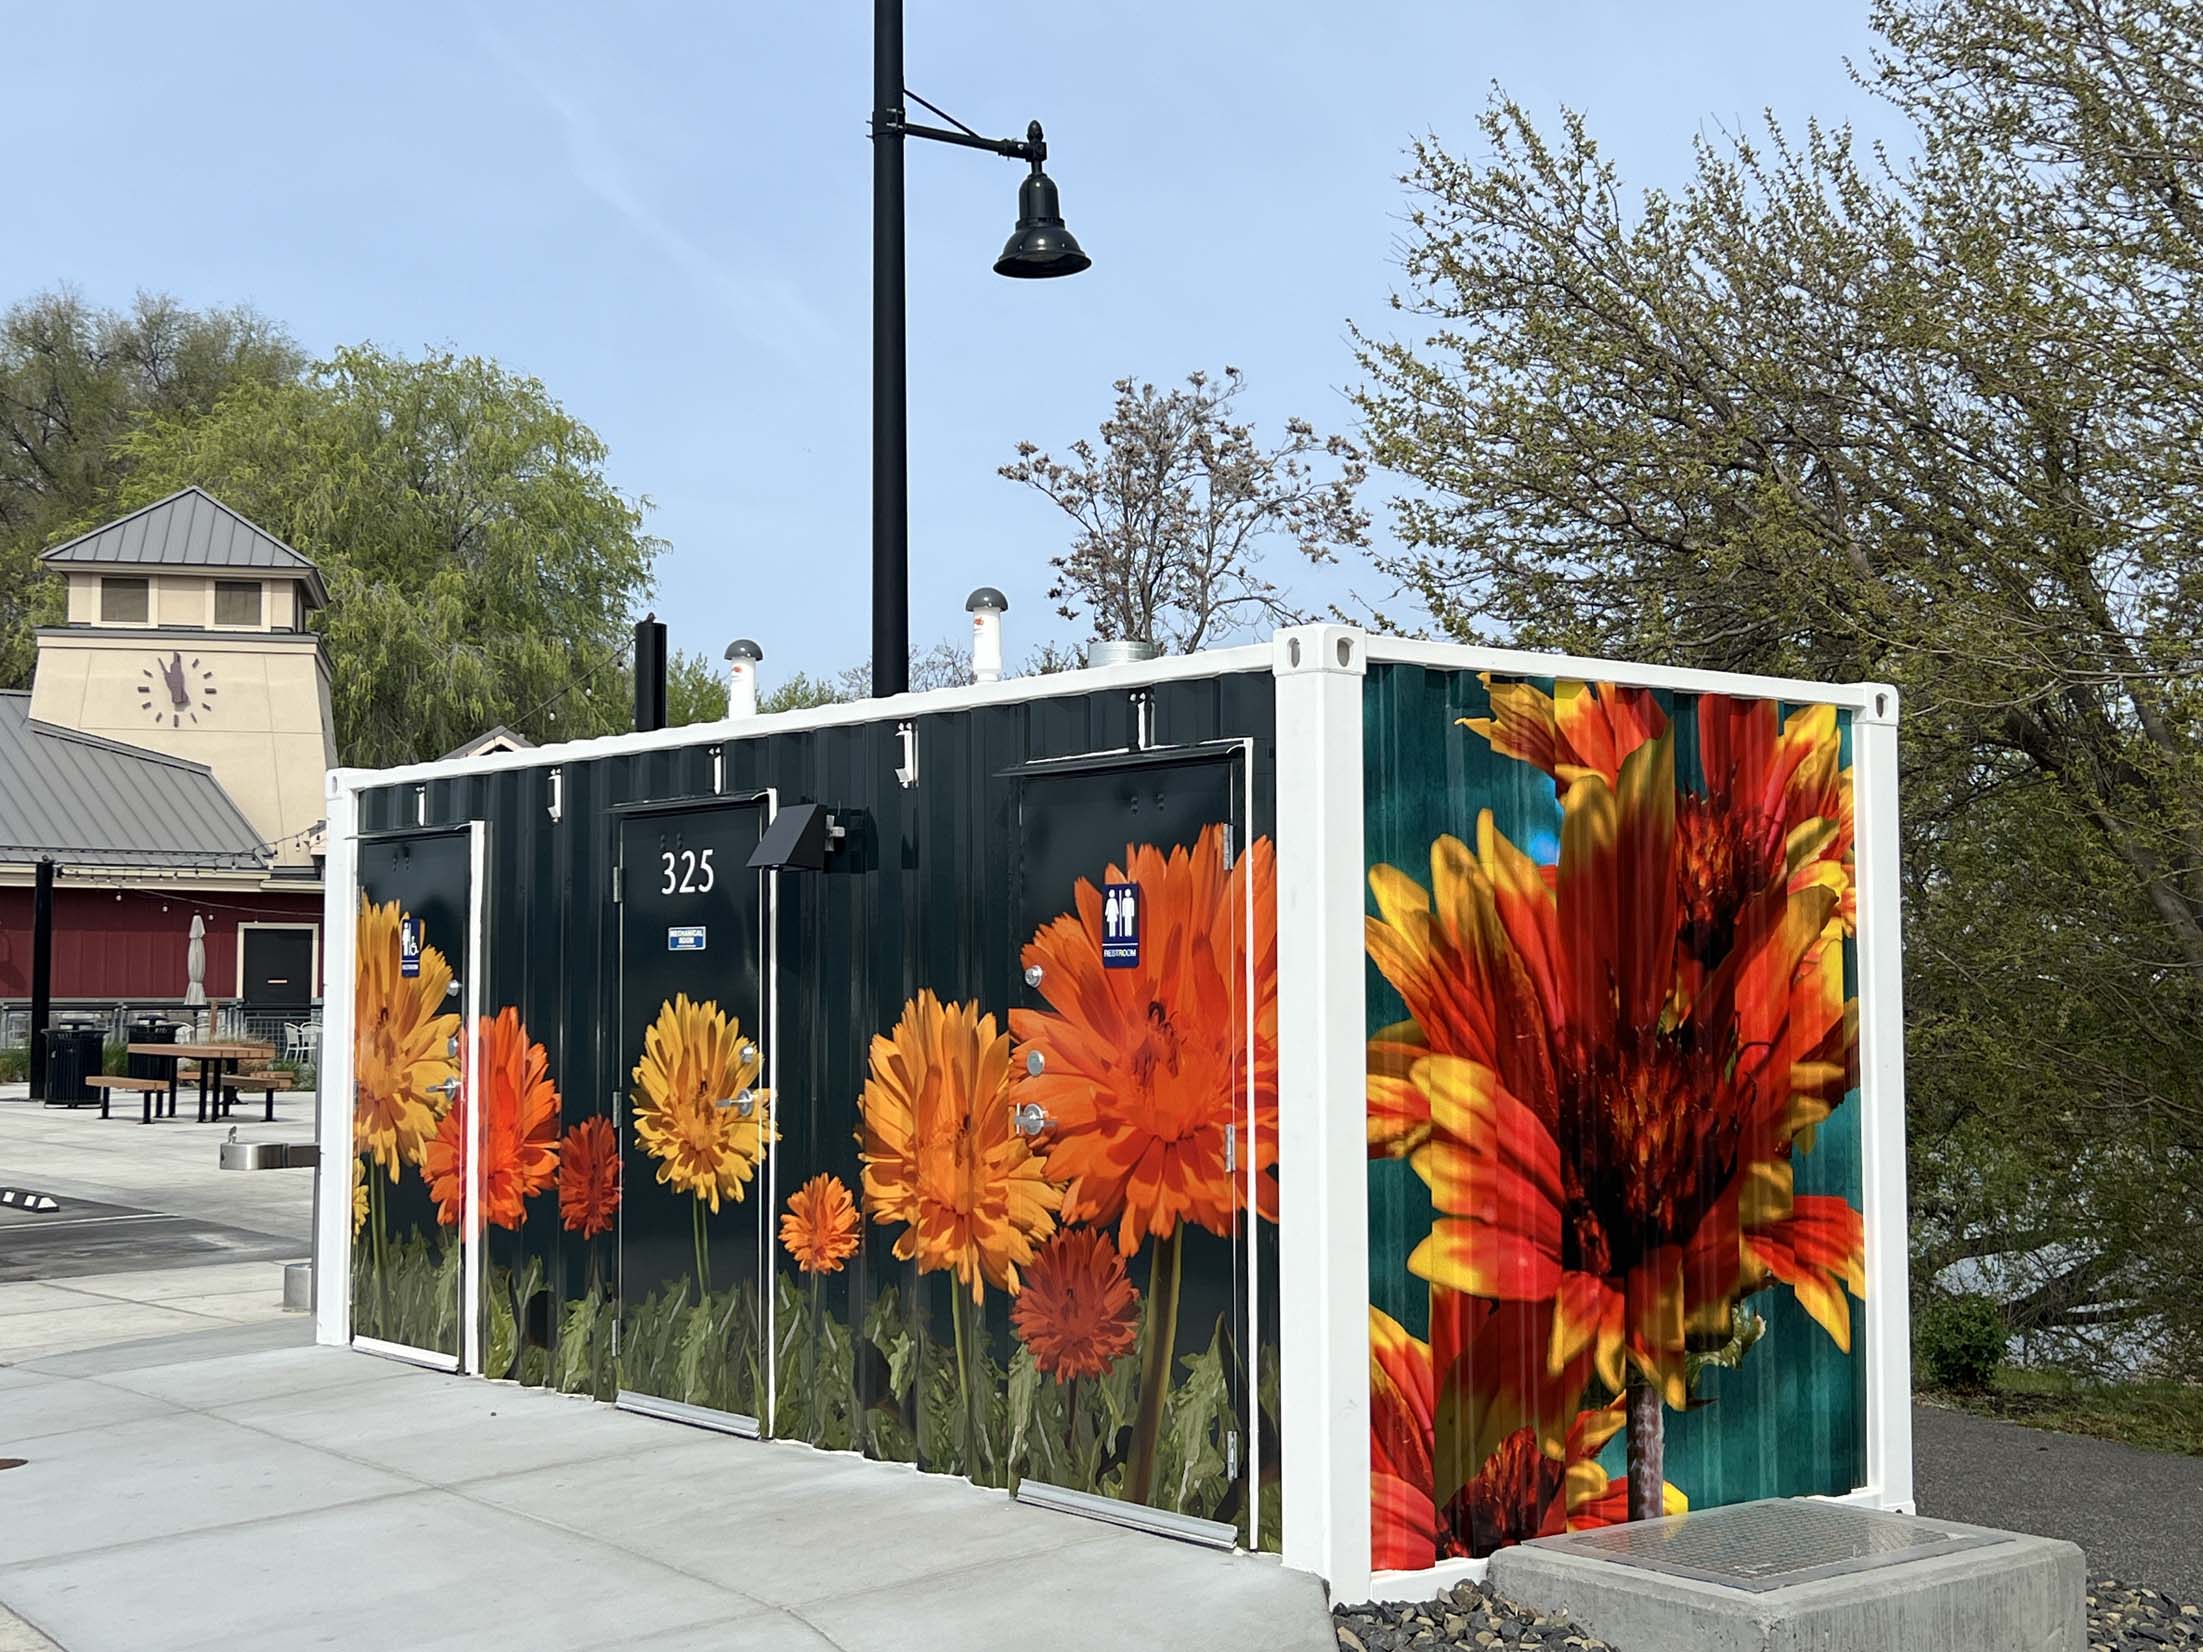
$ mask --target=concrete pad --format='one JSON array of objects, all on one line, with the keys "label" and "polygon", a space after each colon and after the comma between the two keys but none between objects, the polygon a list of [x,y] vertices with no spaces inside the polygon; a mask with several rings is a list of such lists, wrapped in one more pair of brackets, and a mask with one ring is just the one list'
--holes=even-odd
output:
[{"label": "concrete pad", "polygon": [[54,1643],[30,1624],[6,1608],[0,1606],[0,1652],[59,1652]]},{"label": "concrete pad", "polygon": [[[638,1652],[841,1652],[840,1648],[799,1617],[778,1608],[740,1618],[621,1642],[622,1647]],[[7,1652],[4,1642],[0,1642],[0,1652]]]},{"label": "concrete pad", "polygon": [[281,1300],[283,1263],[250,1261],[68,1277],[66,1289],[142,1302],[161,1302],[183,1297],[254,1292]]},{"label": "concrete pad", "polygon": [[416,1381],[272,1396],[214,1409],[214,1414],[278,1437],[335,1452],[353,1460],[439,1486],[510,1474],[558,1463],[644,1450],[664,1442],[664,1426],[581,1398],[423,1371]]},{"label": "concrete pad", "polygon": [[[869,1590],[940,1572],[999,1565],[1110,1537],[1109,1526],[1016,1503],[1004,1493],[847,1454],[729,1438],[701,1451],[686,1443],[631,1457],[599,1458],[543,1472],[466,1485],[466,1495],[660,1557],[672,1565],[777,1605],[798,1607],[845,1594],[853,1587],[848,1546],[851,1531],[923,1533],[922,1540],[877,1542],[866,1546],[861,1585]],[[724,1525],[769,1524],[774,1534],[774,1563],[761,1568],[749,1547],[725,1543]],[[702,1505],[715,1509],[714,1521],[699,1524],[692,1512]]]},{"label": "concrete pad", "polygon": [[280,1293],[280,1279],[278,1275],[274,1289],[261,1289],[243,1292],[187,1296],[165,1299],[160,1305],[233,1323],[247,1323],[279,1318],[286,1312]]},{"label": "concrete pad", "polygon": [[415,1373],[402,1363],[336,1348],[307,1347],[248,1353],[111,1374],[95,1379],[101,1384],[152,1396],[180,1407],[199,1409],[235,1406],[243,1421],[252,1421],[248,1403],[294,1394],[317,1393],[364,1383],[405,1379]]},{"label": "concrete pad", "polygon": [[309,1346],[313,1341],[312,1327],[292,1318],[245,1326],[220,1323],[187,1315],[192,1328],[178,1334],[140,1338],[92,1348],[42,1354],[22,1359],[20,1363],[46,1375],[96,1376],[213,1359],[256,1350]]},{"label": "concrete pad", "polygon": [[[1069,1547],[1022,1564],[986,1565],[804,1605],[802,1615],[845,1652],[905,1652],[909,1649],[1073,1644],[1084,1648],[1139,1649],[1167,1646],[1174,1652],[1336,1652],[1337,1642],[1323,1585],[1313,1575],[1287,1571],[1272,1558],[1232,1554],[1111,1527],[1099,1541]],[[906,1528],[913,1544],[930,1541],[930,1527]]]},{"label": "concrete pad", "polygon": [[[56,1285],[30,1281],[0,1282],[0,1319],[37,1311],[52,1311],[97,1305],[93,1300]],[[0,1329],[0,1350],[7,1346],[8,1333]]]},{"label": "concrete pad", "polygon": [[56,1355],[209,1327],[209,1318],[166,1306],[97,1298],[82,1298],[82,1305],[25,1312],[8,1316],[0,1333],[0,1347],[11,1360],[25,1362]]},{"label": "concrete pad", "polygon": [[160,1400],[83,1381],[54,1379],[10,1391],[4,1406],[0,1406],[0,1455],[34,1455],[25,1444],[48,1435],[68,1433],[130,1421],[169,1410]]},{"label": "concrete pad", "polygon": [[68,1648],[160,1648],[165,1652],[292,1652],[302,1646],[431,1652],[593,1652],[662,1630],[742,1620],[752,1603],[638,1556],[612,1551],[540,1525],[425,1491],[360,1505],[177,1538],[131,1564],[111,1555],[89,1555],[0,1568],[0,1591]]},{"label": "concrete pad", "polygon": [[[1681,1556],[1686,1532],[1707,1533],[1719,1522],[1724,1545],[1760,1561],[1789,1546],[1782,1516],[1789,1508],[1827,1512],[1829,1505],[1771,1499],[1595,1533],[1542,1539],[1500,1551],[1490,1561],[1486,1582],[1494,1592],[1535,1610],[1564,1615],[1589,1633],[1639,1652],[1885,1652],[1897,1648],[1958,1652],[2081,1652],[2086,1644],[2085,1566],[2079,1549],[2069,1544],[1942,1521],[1887,1515],[1866,1516],[1894,1538],[1980,1540],[1982,1545],[1944,1553],[1931,1546],[1901,1559],[1885,1554],[1871,1567],[1783,1582],[1769,1574],[1758,1587],[1718,1582],[1600,1558],[1597,1544],[1614,1540],[1646,1559],[1659,1556],[1668,1538]],[[1801,1568],[1815,1559],[1812,1550],[1793,1548]]]},{"label": "concrete pad", "polygon": [[[44,1436],[23,1452],[25,1465],[7,1472],[6,1496],[0,1499],[0,1556],[14,1562],[85,1553],[169,1535],[280,1517],[414,1489],[406,1480],[200,1414],[171,1412],[126,1423]],[[0,1567],[0,1598],[45,1621],[15,1590],[12,1567]]]}]

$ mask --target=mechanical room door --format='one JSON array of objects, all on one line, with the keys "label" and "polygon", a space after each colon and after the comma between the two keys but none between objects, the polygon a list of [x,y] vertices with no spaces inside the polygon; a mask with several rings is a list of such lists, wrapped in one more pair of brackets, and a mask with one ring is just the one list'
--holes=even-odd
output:
[{"label": "mechanical room door", "polygon": [[614,1101],[620,1122],[622,1193],[619,1214],[619,1403],[630,1409],[750,1434],[770,1412],[769,1216],[774,1204],[770,1150],[774,1116],[767,1082],[768,878],[747,866],[769,814],[769,799],[759,798],[628,812],[619,828],[621,1084]]},{"label": "mechanical room door", "polygon": [[466,1237],[467,1173],[476,1114],[463,1055],[477,1008],[480,915],[477,903],[480,826],[464,830],[368,837],[359,846],[360,902],[356,943],[353,1169],[357,1234],[352,1251],[352,1333],[356,1347],[450,1370],[478,1364],[479,1240]]},{"label": "mechanical room door", "polygon": [[1249,1342],[1243,1226],[1253,1085],[1252,908],[1246,862],[1249,755],[1235,743],[1023,769],[1014,774],[1011,979],[1015,1125],[1047,1158],[1047,1181],[1063,1191],[1058,1230],[1027,1269],[1010,1307],[1013,1431],[1022,1420],[1021,1499],[1225,1547],[1239,1539],[1247,1508],[1244,1354]]}]

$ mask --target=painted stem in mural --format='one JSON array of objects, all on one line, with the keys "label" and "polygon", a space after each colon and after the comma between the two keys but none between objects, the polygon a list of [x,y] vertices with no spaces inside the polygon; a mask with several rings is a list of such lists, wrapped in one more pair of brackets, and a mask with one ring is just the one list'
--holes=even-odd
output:
[{"label": "painted stem in mural", "polygon": [[1658,1519],[1664,1512],[1664,1417],[1661,1390],[1639,1373],[1632,1372],[1627,1385],[1627,1464],[1628,1510],[1630,1520]]},{"label": "painted stem in mural", "polygon": [[964,1450],[964,1473],[968,1476],[979,1473],[982,1441],[982,1428],[970,1374],[973,1358],[967,1349],[967,1318],[961,1285],[951,1285],[952,1333],[955,1349],[959,1401],[963,1412]]},{"label": "painted stem in mural", "polygon": [[1140,1402],[1124,1491],[1125,1498],[1140,1503],[1150,1502],[1164,1407],[1170,1387],[1180,1291],[1181,1226],[1156,1241],[1151,1267],[1143,1337]]},{"label": "painted stem in mural", "polygon": [[823,1274],[814,1271],[808,1278],[808,1343],[806,1365],[806,1387],[810,1397],[810,1438],[816,1444],[823,1432],[826,1403],[818,1378],[819,1349],[823,1333]]},{"label": "painted stem in mural", "polygon": [[708,1302],[711,1293],[708,1258],[708,1237],[705,1220],[705,1210],[702,1200],[692,1200],[694,1257],[697,1269],[700,1302]]},{"label": "painted stem in mural", "polygon": [[1067,1470],[1075,1474],[1079,1460],[1078,1423],[1079,1377],[1072,1374],[1064,1385],[1066,1434],[1065,1438]]}]

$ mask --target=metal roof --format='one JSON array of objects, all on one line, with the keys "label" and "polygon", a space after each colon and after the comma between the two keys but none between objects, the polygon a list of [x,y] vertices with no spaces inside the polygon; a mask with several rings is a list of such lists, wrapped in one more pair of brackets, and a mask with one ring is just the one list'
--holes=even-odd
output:
[{"label": "metal roof", "polygon": [[20,862],[44,855],[86,867],[132,866],[214,871],[261,871],[268,858],[259,836],[207,767],[31,719],[28,692],[0,692],[0,861]]},{"label": "metal roof", "polygon": [[314,606],[326,605],[328,594],[314,563],[194,485],[40,554],[42,563],[67,566],[180,567],[295,573],[307,585]]}]

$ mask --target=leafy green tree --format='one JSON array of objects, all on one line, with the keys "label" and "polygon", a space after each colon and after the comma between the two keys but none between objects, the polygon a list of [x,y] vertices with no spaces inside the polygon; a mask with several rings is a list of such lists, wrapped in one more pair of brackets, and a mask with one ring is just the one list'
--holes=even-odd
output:
[{"label": "leafy green tree", "polygon": [[0,686],[27,686],[35,656],[35,626],[58,620],[63,593],[59,582],[36,578],[36,554],[65,537],[64,529],[105,519],[128,470],[115,445],[139,421],[150,417],[185,418],[205,413],[223,393],[240,384],[278,384],[296,377],[304,358],[279,328],[246,307],[192,311],[163,296],[141,293],[127,314],[97,309],[64,288],[16,304],[0,320]]},{"label": "leafy green tree", "polygon": [[667,663],[667,726],[678,726],[724,719],[729,711],[729,686],[725,675],[704,653],[675,649]]},{"label": "leafy green tree", "polygon": [[294,381],[237,385],[204,417],[167,416],[140,423],[120,444],[129,474],[118,503],[127,509],[194,481],[318,562],[332,591],[322,626],[330,657],[338,750],[346,763],[380,766],[435,755],[498,722],[536,739],[582,737],[629,727],[633,708],[619,662],[662,544],[642,529],[647,501],[622,495],[605,476],[605,445],[535,381],[483,359],[438,351],[414,361],[363,346],[341,350]]},{"label": "leafy green tree", "polygon": [[1723,668],[1893,680],[1903,692],[1916,1259],[1924,1276],[1964,1263],[1992,1274],[2018,1334],[2051,1333],[2069,1352],[2190,1358],[2203,1344],[2203,855],[2203,466],[2203,60],[2197,0],[1876,0],[1883,49],[1864,74],[1914,124],[1919,159],[1899,167],[1822,127],[1702,140],[1689,187],[1632,197],[1577,114],[1548,134],[1502,93],[1485,112],[1476,162],[1428,139],[1414,150],[1398,327],[1357,332],[1372,455],[1416,484],[1395,506],[1402,550],[1380,561],[1450,634]]}]

